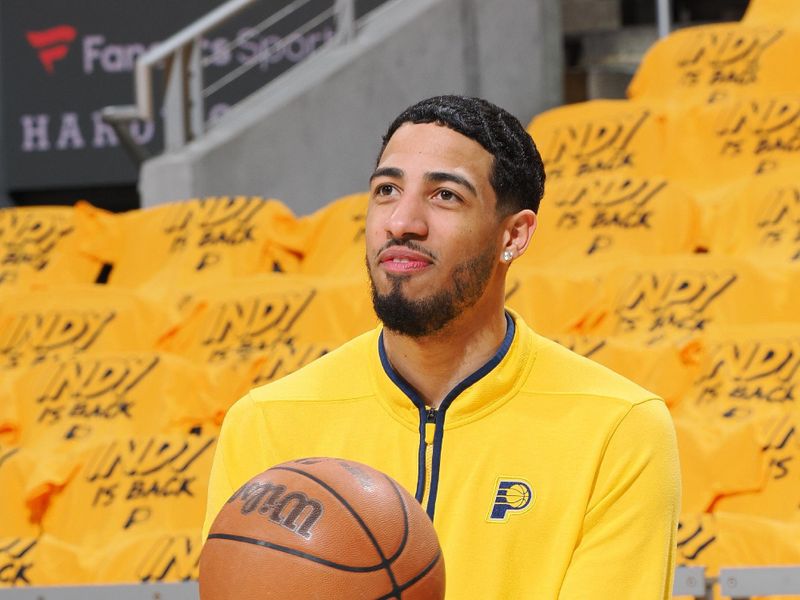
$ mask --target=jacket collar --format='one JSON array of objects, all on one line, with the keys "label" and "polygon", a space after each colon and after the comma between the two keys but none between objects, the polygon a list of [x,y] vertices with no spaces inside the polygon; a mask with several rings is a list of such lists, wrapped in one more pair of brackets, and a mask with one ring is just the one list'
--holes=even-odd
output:
[{"label": "jacket collar", "polygon": [[[506,310],[507,327],[506,334],[496,353],[483,365],[456,385],[447,395],[440,408],[446,415],[446,428],[458,427],[481,417],[498,408],[515,395],[527,377],[535,359],[534,334],[516,313]],[[419,427],[421,415],[427,409],[416,390],[393,369],[386,356],[383,344],[383,331],[380,326],[372,337],[373,349],[370,354],[372,378],[377,396],[393,416],[415,430]]]}]

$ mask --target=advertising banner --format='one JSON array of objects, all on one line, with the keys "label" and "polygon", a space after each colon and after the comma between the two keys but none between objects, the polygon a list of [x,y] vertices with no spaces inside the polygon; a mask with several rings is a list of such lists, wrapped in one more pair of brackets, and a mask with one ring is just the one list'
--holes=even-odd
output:
[{"label": "advertising banner", "polygon": [[[133,71],[136,59],[149,48],[223,3],[219,0],[197,0],[188,3],[175,0],[69,0],[1,0],[0,5],[0,52],[2,121],[0,128],[6,187],[10,191],[134,184],[139,173],[121,145],[113,129],[101,120],[101,110],[108,105],[128,105],[134,102]],[[290,0],[260,0],[202,40],[204,87],[244,64],[255,64],[245,75],[205,99],[206,118],[213,121],[235,103],[320,47],[336,31],[333,18],[322,19],[312,28],[302,26],[332,6],[333,0],[310,0],[289,17],[259,32],[258,24],[289,4]],[[133,122],[130,127],[132,138],[157,153],[163,148],[163,122],[160,117],[154,122]],[[356,5],[358,14],[381,3],[374,0]],[[160,107],[158,91],[155,106]]]}]

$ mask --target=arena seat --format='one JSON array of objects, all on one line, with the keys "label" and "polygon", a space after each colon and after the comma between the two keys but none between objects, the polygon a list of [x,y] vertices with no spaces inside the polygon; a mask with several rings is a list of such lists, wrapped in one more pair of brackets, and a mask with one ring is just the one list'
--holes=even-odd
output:
[{"label": "arena seat", "polygon": [[800,165],[800,145],[795,134],[800,118],[800,89],[796,93],[739,95],[723,98],[711,104],[693,104],[684,109],[670,111],[667,120],[667,153],[670,158],[665,164],[665,175],[676,182],[681,183],[694,193],[701,194],[738,180],[743,186],[748,178],[758,178],[781,169],[797,169]]},{"label": "arena seat", "polygon": [[34,290],[6,294],[0,304],[0,371],[11,368],[30,366],[46,360],[53,360],[89,351],[145,351],[154,349],[157,338],[169,324],[170,312],[131,291],[100,286],[47,284],[39,286]]},{"label": "arena seat", "polygon": [[297,270],[301,258],[302,244],[301,225],[288,208],[278,201],[246,196],[224,196],[181,201],[115,215],[110,215],[85,203],[79,204],[76,209],[79,229],[86,234],[83,251],[97,260],[112,265],[108,285],[130,288],[144,287],[157,297],[168,295],[169,290],[272,271],[289,272]]},{"label": "arena seat", "polygon": [[661,340],[647,345],[640,340],[608,335],[591,335],[572,333],[554,335],[554,339],[574,352],[598,362],[638,383],[647,389],[654,390],[664,399],[671,411],[681,402],[692,387],[700,372],[700,361],[697,355],[700,347],[700,342],[694,337],[684,340]]},{"label": "arena seat", "polygon": [[300,272],[311,275],[340,276],[351,276],[362,277],[366,285],[366,274],[363,266],[365,253],[364,234],[368,193],[359,193],[346,196],[333,201],[328,205],[310,215],[300,219],[307,243],[304,249],[305,253],[300,268]]},{"label": "arena seat", "polygon": [[640,256],[691,253],[700,245],[700,212],[693,197],[663,178],[638,176],[634,174],[601,175],[556,180],[547,186],[539,213],[536,233],[528,250],[521,260],[525,264],[551,264],[572,265],[581,260],[625,257],[635,254]]},{"label": "arena seat", "polygon": [[757,25],[778,26],[800,31],[800,14],[797,10],[797,4],[792,0],[749,0],[747,10],[741,21],[748,25]]},{"label": "arena seat", "polygon": [[663,175],[665,133],[662,113],[656,106],[646,103],[621,100],[593,100],[564,106],[547,111],[535,117],[528,126],[528,131],[533,137],[542,156],[549,181],[553,182],[563,178],[594,176],[603,173],[608,174],[654,176]]},{"label": "arena seat", "polygon": [[758,262],[765,267],[771,263],[800,265],[800,186],[797,182],[796,170],[784,169],[759,177],[736,182],[720,187],[712,194],[706,196],[703,211],[703,244],[710,253],[745,257]]},{"label": "arena seat", "polygon": [[781,23],[752,25],[735,22],[695,26],[677,30],[654,44],[644,57],[627,91],[629,98],[642,101],[665,102],[673,105],[700,104],[712,104],[723,99],[754,93],[772,95],[797,92],[800,79],[800,64],[795,60],[786,60],[800,53],[800,31],[789,31]]},{"label": "arena seat", "polygon": [[101,550],[128,537],[147,532],[161,533],[196,527],[203,519],[207,484],[217,434],[194,430],[178,434],[144,434],[102,438],[78,444],[68,452],[48,452],[48,448],[41,448],[33,470],[28,476],[25,498],[35,522],[40,523],[43,531],[66,543],[77,545],[89,552]]},{"label": "arena seat", "polygon": [[[82,252],[82,239],[76,232],[76,217],[73,207],[43,206],[5,208],[0,209],[0,294],[4,295],[10,291],[18,290],[31,283],[93,283],[100,273],[101,263]],[[109,214],[99,208],[98,213]]]},{"label": "arena seat", "polygon": [[13,434],[17,444],[24,446],[52,446],[55,452],[67,451],[68,447],[87,440],[133,434],[178,432],[217,422],[222,393],[211,381],[209,373],[202,366],[174,354],[129,351],[125,352],[88,352],[13,370],[0,380],[0,429]]},{"label": "arena seat", "polygon": [[68,582],[77,583],[88,582],[90,576],[84,560],[85,550],[80,546],[72,545],[45,533],[40,535],[28,536],[8,536],[0,535],[0,563],[4,568],[4,576],[0,582],[0,591],[4,596],[13,595],[12,590],[34,589],[30,586],[49,586],[64,585]]},{"label": "arena seat", "polygon": [[187,291],[188,301],[184,310],[185,316],[165,333],[158,342],[158,349],[184,356],[199,364],[223,366],[229,362],[249,364],[262,353],[280,351],[315,353],[314,344],[327,346],[333,342],[339,344],[373,327],[376,322],[369,305],[369,292],[358,278],[330,278],[283,274],[265,274],[258,276],[228,281],[222,289],[219,285],[206,286]]},{"label": "arena seat", "polygon": [[749,515],[741,515],[733,513],[718,512],[713,514],[707,513],[686,513],[681,516],[678,533],[678,564],[689,566],[705,566],[709,575],[716,575],[721,567],[735,565],[764,566],[784,564],[800,564],[800,546],[797,542],[800,537],[800,522],[773,519]]},{"label": "arena seat", "polygon": [[[27,478],[33,467],[35,459],[31,448],[20,446],[13,438],[11,442],[0,442],[0,488],[3,492],[0,496],[0,513],[3,517],[0,527],[0,552],[5,548],[11,549],[13,540],[20,538],[34,538],[41,533],[39,525],[32,521],[24,500]],[[23,548],[16,548],[12,554],[19,554]]]},{"label": "arena seat", "polygon": [[651,344],[663,339],[684,340],[722,326],[745,324],[791,322],[796,321],[797,311],[791,296],[800,285],[793,267],[762,269],[748,261],[731,257],[695,254],[634,258],[605,267],[597,277],[603,281],[605,299],[594,303],[594,309],[572,332],[587,334],[610,335],[635,339]]}]

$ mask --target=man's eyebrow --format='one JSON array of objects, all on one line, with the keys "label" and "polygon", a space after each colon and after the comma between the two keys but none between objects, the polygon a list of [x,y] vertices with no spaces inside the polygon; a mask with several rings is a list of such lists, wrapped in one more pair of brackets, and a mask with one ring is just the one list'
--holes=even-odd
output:
[{"label": "man's eyebrow", "polygon": [[477,191],[474,185],[467,179],[457,174],[448,172],[430,172],[425,174],[425,180],[432,183],[451,182],[462,186],[469,190],[473,195],[477,196]]},{"label": "man's eyebrow", "polygon": [[382,167],[377,169],[376,169],[370,177],[370,182],[379,177],[386,177],[398,179],[402,178],[404,175],[404,170],[394,167]]}]

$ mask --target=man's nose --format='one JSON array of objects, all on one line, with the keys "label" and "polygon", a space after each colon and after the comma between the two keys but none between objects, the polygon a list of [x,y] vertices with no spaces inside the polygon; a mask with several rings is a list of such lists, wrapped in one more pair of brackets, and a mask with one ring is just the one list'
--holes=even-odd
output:
[{"label": "man's nose", "polygon": [[427,236],[428,230],[424,199],[416,195],[406,192],[395,204],[386,225],[387,234],[393,238],[398,239],[408,237],[423,238]]}]

